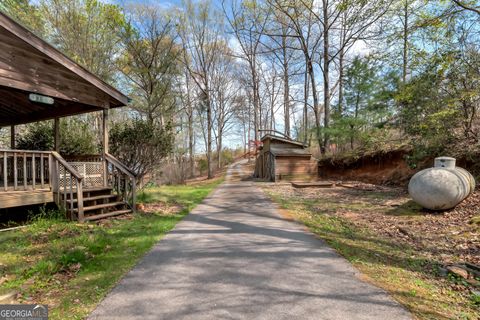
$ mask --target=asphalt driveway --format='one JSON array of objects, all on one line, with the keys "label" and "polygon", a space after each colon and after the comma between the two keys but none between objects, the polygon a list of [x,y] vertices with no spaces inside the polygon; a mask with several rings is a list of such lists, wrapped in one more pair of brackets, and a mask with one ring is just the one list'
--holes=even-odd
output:
[{"label": "asphalt driveway", "polygon": [[241,169],[238,165],[230,169],[230,178],[200,205],[196,208],[152,249],[131,272],[126,275],[91,315],[89,319],[349,319],[411,319],[411,315],[384,291],[357,278],[358,271],[330,248],[299,225],[281,218],[275,205],[251,182],[237,179],[241,174]]}]

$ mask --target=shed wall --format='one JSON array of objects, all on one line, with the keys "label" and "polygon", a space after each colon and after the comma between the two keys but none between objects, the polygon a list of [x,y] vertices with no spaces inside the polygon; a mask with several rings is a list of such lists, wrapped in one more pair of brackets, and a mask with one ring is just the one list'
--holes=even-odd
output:
[{"label": "shed wall", "polygon": [[313,159],[309,156],[303,157],[293,157],[284,156],[280,157],[276,157],[275,168],[275,172],[276,180],[287,180],[300,179],[304,180],[317,179],[318,169],[317,161]]}]

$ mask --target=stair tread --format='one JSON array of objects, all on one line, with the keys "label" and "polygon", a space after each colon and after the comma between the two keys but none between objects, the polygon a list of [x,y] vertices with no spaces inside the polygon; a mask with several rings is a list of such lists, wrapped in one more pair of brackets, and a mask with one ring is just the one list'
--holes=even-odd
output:
[{"label": "stair tread", "polygon": [[[96,187],[98,188],[93,188],[83,189],[83,195],[94,192],[102,192],[106,193],[111,194],[111,193],[113,189],[112,187]],[[62,190],[61,188],[60,195],[63,199],[66,195],[68,199],[72,195],[70,194],[70,190],[67,190],[67,192],[64,192],[63,188]],[[73,189],[73,193],[75,196],[76,192],[76,189]]]},{"label": "stair tread", "polygon": [[[114,202],[102,204],[95,205],[91,206],[87,206],[83,208],[84,211],[88,211],[105,208],[112,207],[119,205],[124,205],[127,203],[120,201],[122,202]],[[78,209],[74,209],[74,212],[78,212]]]},{"label": "stair tread", "polygon": [[100,219],[114,216],[119,215],[130,213],[133,211],[129,209],[124,209],[126,210],[120,210],[102,214],[87,216],[84,217],[84,220],[87,221],[97,220]]},{"label": "stair tread", "polygon": [[95,187],[91,188],[87,188],[83,189],[84,194],[85,192],[89,192],[104,191],[111,190],[114,188],[110,187]]},{"label": "stair tread", "polygon": [[[107,199],[116,197],[118,196],[114,194],[110,194],[108,195],[104,195],[88,197],[83,198],[83,200],[84,202],[89,201],[99,200],[103,199]],[[76,203],[77,201],[77,199],[73,199],[73,202]],[[70,203],[71,201],[70,199],[66,199],[68,200],[66,201]]]}]

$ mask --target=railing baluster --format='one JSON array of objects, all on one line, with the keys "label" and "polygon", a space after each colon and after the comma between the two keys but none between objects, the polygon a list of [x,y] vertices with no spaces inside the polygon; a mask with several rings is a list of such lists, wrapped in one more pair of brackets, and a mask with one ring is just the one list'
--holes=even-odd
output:
[{"label": "railing baluster", "polygon": [[41,188],[44,189],[44,153],[40,154],[40,176]]},{"label": "railing baluster", "polygon": [[127,176],[125,173],[123,176],[123,199],[128,202],[127,193]]},{"label": "railing baluster", "polygon": [[13,163],[14,169],[14,191],[18,190],[17,189],[18,183],[18,178],[17,161],[17,153],[14,153]]},{"label": "railing baluster", "polygon": [[53,158],[51,154],[49,154],[48,157],[48,183],[50,187],[50,191],[51,190],[54,192],[56,192],[54,174],[56,175],[54,168]]},{"label": "railing baluster", "polygon": [[132,177],[132,204],[133,212],[137,211],[136,210],[136,179]]},{"label": "railing baluster", "polygon": [[[74,204],[73,199],[73,178],[71,174],[70,189],[70,216],[73,217],[73,202]],[[75,179],[75,180],[77,183],[79,182]]]},{"label": "railing baluster", "polygon": [[103,177],[104,187],[107,187],[108,185],[108,175],[107,177],[108,169],[108,162],[105,157],[105,155],[103,155],[102,159],[103,173]]},{"label": "railing baluster", "polygon": [[64,209],[67,210],[66,202],[67,200],[67,172],[64,167],[64,178],[63,195],[63,199]]},{"label": "railing baluster", "polygon": [[60,200],[61,196],[60,191],[60,178],[59,163],[57,159],[55,162],[55,177],[56,181],[57,197],[57,203],[60,204]]},{"label": "railing baluster", "polygon": [[8,189],[8,166],[7,152],[4,152],[3,170],[4,172],[4,190],[7,191]]},{"label": "railing baluster", "polygon": [[120,195],[121,195],[121,191],[120,187],[121,183],[120,180],[121,180],[120,178],[121,176],[119,171],[117,169],[117,194]]},{"label": "railing baluster", "polygon": [[32,153],[32,186],[33,190],[35,190],[36,184],[36,170],[35,155],[36,154]]},{"label": "railing baluster", "polygon": [[23,155],[23,178],[24,190],[27,190],[27,166],[26,162],[27,158],[26,156],[26,152],[24,152]]},{"label": "railing baluster", "polygon": [[77,189],[77,202],[78,218],[79,222],[83,222],[84,220],[83,200],[83,191],[82,182],[76,179]]}]

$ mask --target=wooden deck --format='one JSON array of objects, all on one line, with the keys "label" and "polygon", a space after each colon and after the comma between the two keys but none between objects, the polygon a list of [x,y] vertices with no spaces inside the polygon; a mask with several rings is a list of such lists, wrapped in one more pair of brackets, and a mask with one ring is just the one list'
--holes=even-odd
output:
[{"label": "wooden deck", "polygon": [[0,193],[0,209],[29,205],[41,204],[54,202],[53,192],[49,189],[34,189],[36,190],[20,191],[11,191],[4,193]]}]

